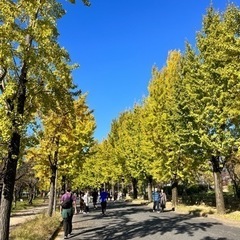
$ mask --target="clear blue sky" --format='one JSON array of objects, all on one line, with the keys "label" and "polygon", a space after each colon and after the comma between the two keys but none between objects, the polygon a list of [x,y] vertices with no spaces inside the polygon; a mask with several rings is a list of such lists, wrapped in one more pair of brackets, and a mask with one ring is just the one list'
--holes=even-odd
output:
[{"label": "clear blue sky", "polygon": [[61,45],[67,49],[73,62],[80,64],[80,68],[74,71],[74,81],[82,91],[88,93],[87,102],[89,107],[94,110],[97,127],[94,137],[100,141],[106,137],[110,130],[112,120],[117,118],[121,112],[132,108],[135,103],[141,101],[148,93],[147,87],[151,78],[151,70],[154,65],[161,69],[165,64],[169,50],[180,50],[184,52],[185,41],[189,41],[193,46],[195,43],[196,32],[201,30],[202,24],[202,19],[211,2],[216,10],[224,11],[228,2],[232,2],[239,6],[240,0],[144,0],[91,0],[91,7],[85,7],[81,4],[81,0],[77,0],[75,6],[65,1],[67,0],[62,0],[67,11],[66,15],[60,20],[58,24],[60,35],[59,40]]}]

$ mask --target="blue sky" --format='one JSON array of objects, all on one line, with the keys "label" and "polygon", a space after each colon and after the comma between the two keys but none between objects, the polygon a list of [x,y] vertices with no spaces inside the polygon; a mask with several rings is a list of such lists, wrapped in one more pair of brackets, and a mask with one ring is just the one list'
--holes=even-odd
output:
[{"label": "blue sky", "polygon": [[240,5],[240,0],[228,1],[230,0],[144,0],[91,0],[91,7],[84,7],[79,0],[74,5],[62,0],[64,7],[67,11],[66,15],[59,21],[58,26],[60,34],[59,41],[69,52],[72,62],[80,64],[80,68],[74,71],[74,81],[82,91],[88,93],[87,102],[89,107],[94,110],[94,114],[97,124],[97,128],[94,137],[100,141],[107,137],[110,130],[112,120],[117,118],[121,112],[132,108],[135,102],[140,102],[148,93],[147,88],[150,80],[152,67],[157,66],[160,70],[165,64],[169,50],[179,50],[183,52],[186,40],[194,46],[195,42],[196,32],[201,30],[202,24],[202,19],[211,2],[216,10],[224,11],[228,3],[232,2],[238,6]]}]

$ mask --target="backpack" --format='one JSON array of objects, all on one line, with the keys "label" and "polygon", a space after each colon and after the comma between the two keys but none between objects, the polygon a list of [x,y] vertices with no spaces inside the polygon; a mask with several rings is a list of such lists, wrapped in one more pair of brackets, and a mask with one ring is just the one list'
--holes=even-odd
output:
[{"label": "backpack", "polygon": [[68,209],[72,207],[72,201],[73,203],[72,197],[72,193],[69,199],[68,197],[67,199],[63,201],[61,205],[63,209]]}]

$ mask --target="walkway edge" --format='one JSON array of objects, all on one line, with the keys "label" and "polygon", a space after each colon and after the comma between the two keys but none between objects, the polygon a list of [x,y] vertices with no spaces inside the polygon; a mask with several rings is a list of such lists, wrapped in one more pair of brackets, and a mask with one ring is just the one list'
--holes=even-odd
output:
[{"label": "walkway edge", "polygon": [[61,229],[63,225],[63,221],[61,221],[59,226],[53,233],[50,237],[49,240],[54,240],[57,236]]}]

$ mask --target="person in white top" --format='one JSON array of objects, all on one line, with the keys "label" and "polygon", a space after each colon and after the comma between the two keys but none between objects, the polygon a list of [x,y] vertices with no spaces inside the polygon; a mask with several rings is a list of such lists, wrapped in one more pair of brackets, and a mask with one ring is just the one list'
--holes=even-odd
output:
[{"label": "person in white top", "polygon": [[83,214],[85,214],[89,213],[89,208],[90,198],[89,191],[87,190],[83,197],[84,205],[85,206]]}]

